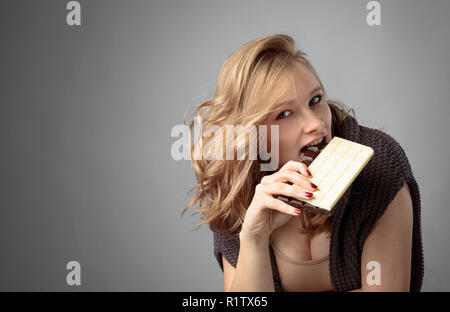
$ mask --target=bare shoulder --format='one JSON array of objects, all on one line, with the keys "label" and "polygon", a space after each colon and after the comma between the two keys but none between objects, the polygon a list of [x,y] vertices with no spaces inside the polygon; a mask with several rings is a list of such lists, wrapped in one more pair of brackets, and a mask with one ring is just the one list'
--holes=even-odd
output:
[{"label": "bare shoulder", "polygon": [[222,256],[223,265],[224,277],[224,291],[227,292],[231,287],[235,272],[236,269],[226,260],[224,256]]},{"label": "bare shoulder", "polygon": [[412,224],[413,213],[412,202],[410,191],[407,183],[405,182],[403,186],[396,195],[392,202],[388,206],[386,210],[385,214],[380,221],[381,222],[387,223],[386,219],[390,219],[392,223],[393,222],[397,223],[403,223],[407,222]]},{"label": "bare shoulder", "polygon": [[[364,243],[361,261],[361,266],[362,288],[354,291],[409,291],[410,284],[411,270],[412,237],[413,227],[413,209],[411,197],[408,185],[405,181],[403,186],[389,205],[384,213],[377,222]],[[368,265],[375,260],[380,269],[379,274],[379,282],[368,284]]]}]

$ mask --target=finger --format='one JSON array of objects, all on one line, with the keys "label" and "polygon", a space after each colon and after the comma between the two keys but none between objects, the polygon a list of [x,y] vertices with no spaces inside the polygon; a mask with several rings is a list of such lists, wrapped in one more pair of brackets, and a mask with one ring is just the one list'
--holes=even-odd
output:
[{"label": "finger", "polygon": [[278,199],[269,196],[267,199],[267,207],[274,210],[290,215],[295,216],[299,216],[297,215],[301,214],[301,210],[294,207]]},{"label": "finger", "polygon": [[312,175],[310,171],[309,170],[307,165],[301,162],[299,163],[300,165],[300,170],[302,174],[308,177],[312,177]]},{"label": "finger", "polygon": [[309,179],[303,176],[297,171],[289,169],[285,169],[287,170],[279,171],[271,175],[265,177],[265,179],[261,181],[263,185],[264,184],[271,184],[277,182],[291,182],[296,186],[304,189],[308,191],[317,191],[317,186],[312,183]]},{"label": "finger", "polygon": [[285,196],[292,197],[300,199],[310,199],[312,198],[314,194],[297,186],[293,185],[291,185],[281,182],[275,182],[275,183],[264,185],[262,185],[262,188],[263,192],[269,195],[273,195],[280,194]]},{"label": "finger", "polygon": [[307,177],[311,177],[311,175],[309,171],[307,166],[303,163],[294,161],[291,160],[281,167],[279,171],[290,169],[298,172]]}]

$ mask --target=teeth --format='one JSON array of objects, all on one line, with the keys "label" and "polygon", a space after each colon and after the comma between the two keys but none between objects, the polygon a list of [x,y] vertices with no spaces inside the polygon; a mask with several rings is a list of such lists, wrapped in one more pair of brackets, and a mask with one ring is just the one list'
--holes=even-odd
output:
[{"label": "teeth", "polygon": [[315,141],[308,145],[308,147],[316,145],[320,143],[321,143],[324,138],[322,136],[322,138],[316,141]]}]

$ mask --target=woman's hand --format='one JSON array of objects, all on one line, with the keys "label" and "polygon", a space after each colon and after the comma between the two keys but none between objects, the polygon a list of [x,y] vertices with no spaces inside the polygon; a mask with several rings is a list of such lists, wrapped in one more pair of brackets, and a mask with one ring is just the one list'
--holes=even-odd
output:
[{"label": "woman's hand", "polygon": [[[257,238],[268,239],[272,231],[288,222],[292,216],[298,216],[301,211],[280,200],[272,196],[279,194],[297,198],[310,199],[315,189],[309,179],[310,175],[307,171],[307,166],[301,162],[289,161],[278,171],[270,175],[264,176],[255,188],[254,196],[247,210],[242,227],[240,237],[243,235]],[[272,228],[270,228],[270,218],[272,218]],[[284,182],[291,182],[296,185],[290,185]],[[311,194],[309,197],[307,192]]]}]

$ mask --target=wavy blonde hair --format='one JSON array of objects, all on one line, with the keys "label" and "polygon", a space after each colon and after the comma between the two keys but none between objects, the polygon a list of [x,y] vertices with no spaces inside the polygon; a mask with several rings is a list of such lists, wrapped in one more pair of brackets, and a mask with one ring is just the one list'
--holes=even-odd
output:
[{"label": "wavy blonde hair", "polygon": [[[238,150],[244,151],[245,158],[241,161],[235,157],[231,160],[226,160],[225,154],[222,160],[209,160],[204,157],[194,157],[203,147],[223,139],[215,136],[203,136],[203,130],[210,125],[218,126],[224,134],[226,125],[243,125],[247,127],[265,124],[269,115],[276,110],[276,104],[281,96],[287,91],[291,80],[295,62],[301,62],[316,76],[323,90],[332,114],[332,135],[342,135],[342,123],[350,110],[346,111],[345,105],[337,101],[328,100],[322,83],[312,65],[306,58],[306,53],[296,49],[294,40],[289,35],[277,34],[259,38],[245,44],[231,54],[222,66],[218,79],[215,95],[210,99],[196,106],[195,117],[202,119],[202,125],[198,139],[192,146],[189,138],[191,164],[198,183],[190,189],[188,194],[194,193],[194,197],[184,209],[182,215],[192,206],[199,202],[199,206],[192,215],[202,214],[197,226],[209,223],[212,231],[219,229],[227,235],[235,233],[243,223],[246,211],[253,197],[255,187],[268,172],[260,170],[261,159],[252,160],[249,156],[249,143],[246,139],[234,140],[234,134],[231,142],[226,142]],[[303,213],[310,221],[303,232],[312,234],[330,229],[331,221],[326,215]],[[192,133],[195,122],[193,119],[188,130]]]}]

